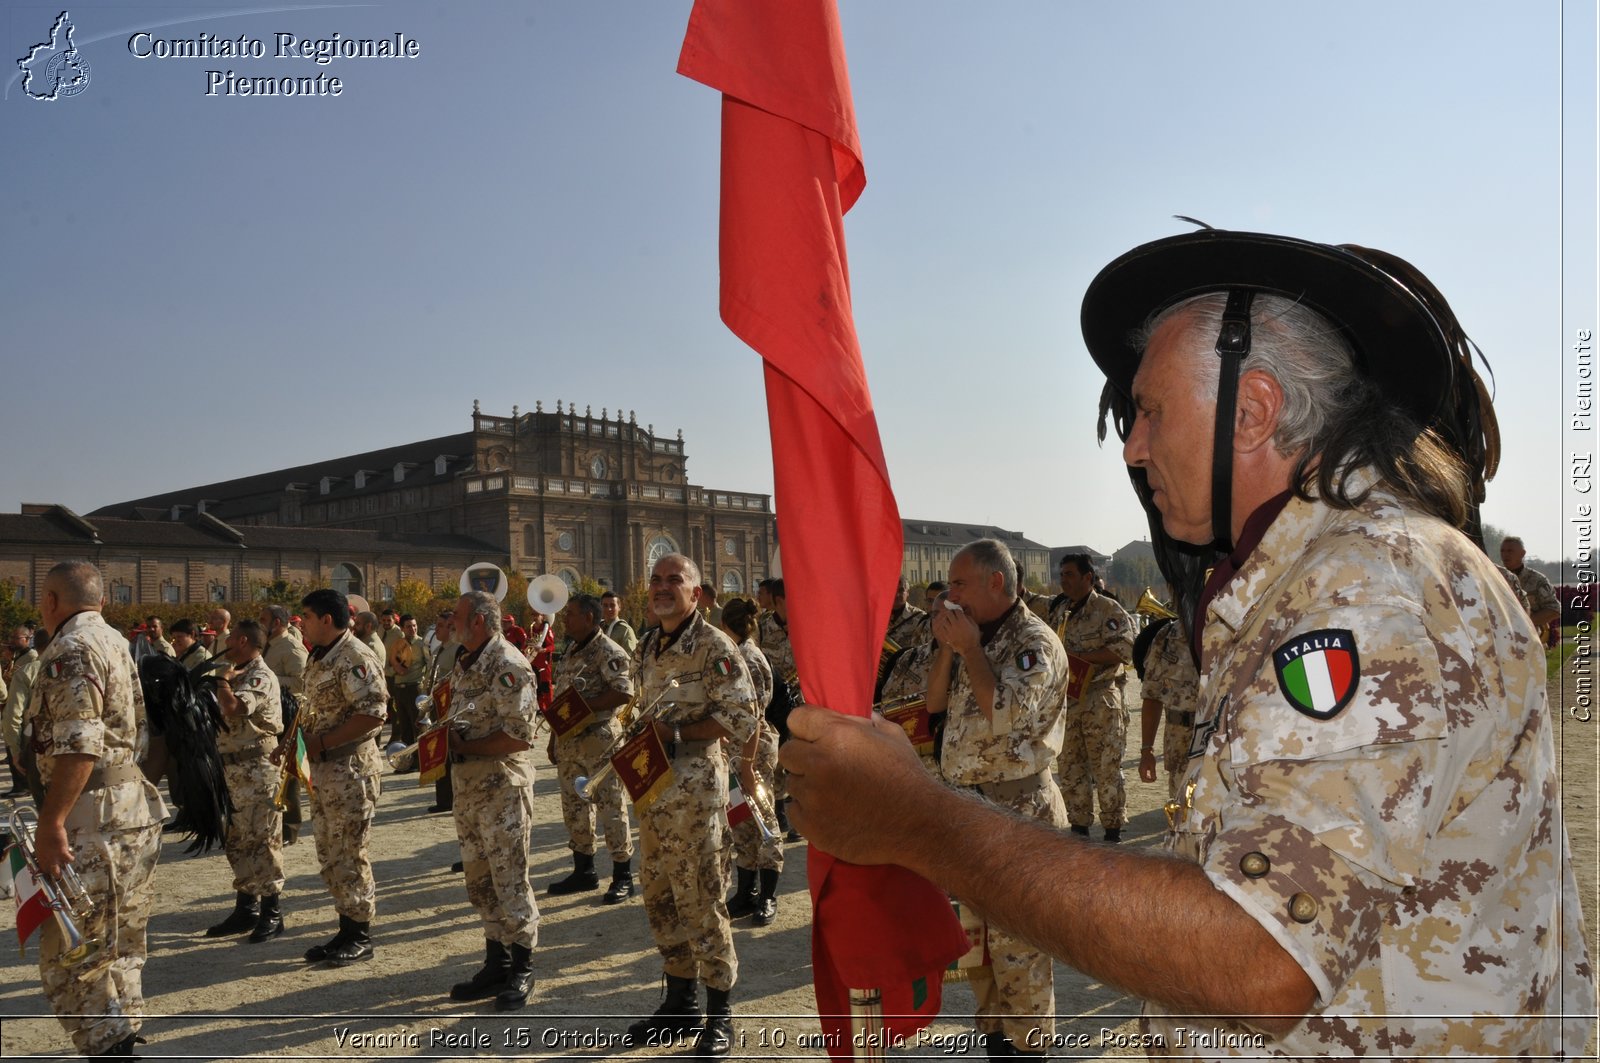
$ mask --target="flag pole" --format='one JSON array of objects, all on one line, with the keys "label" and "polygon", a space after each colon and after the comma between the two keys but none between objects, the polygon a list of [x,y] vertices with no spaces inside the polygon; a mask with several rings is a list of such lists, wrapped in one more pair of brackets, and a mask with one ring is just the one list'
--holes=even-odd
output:
[{"label": "flag pole", "polygon": [[881,991],[877,989],[861,989],[851,988],[849,992],[853,1057],[856,1061],[882,1061],[886,1058],[885,1031]]}]

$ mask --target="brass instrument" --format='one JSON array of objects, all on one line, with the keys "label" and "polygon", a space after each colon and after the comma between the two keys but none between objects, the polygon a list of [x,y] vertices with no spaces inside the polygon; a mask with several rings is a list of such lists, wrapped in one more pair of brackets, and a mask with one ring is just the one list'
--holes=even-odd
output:
[{"label": "brass instrument", "polygon": [[776,815],[767,785],[758,772],[751,768],[756,780],[756,787],[754,791],[744,791],[746,802],[750,805],[752,816],[763,839],[769,842],[779,840],[779,837],[768,824],[769,819],[775,823]]},{"label": "brass instrument", "polygon": [[92,927],[96,906],[71,864],[63,864],[59,878],[46,874],[37,861],[34,842],[37,819],[30,810],[24,808],[12,811],[9,817],[9,831],[28,868],[44,896],[46,907],[50,909],[64,938],[65,946],[61,959],[66,966],[79,965],[102,951],[105,942],[96,937],[86,937],[79,926]]},{"label": "brass instrument", "polygon": [[298,738],[301,728],[300,713],[297,713],[286,744],[283,748],[285,749],[283,770],[278,788],[274,798],[274,809],[279,812],[288,811],[288,795],[291,781],[297,777],[297,759]]},{"label": "brass instrument", "polygon": [[787,672],[783,677],[783,683],[789,699],[790,708],[797,707],[805,704],[798,672]]},{"label": "brass instrument", "polygon": [[420,745],[420,737],[430,732],[435,726],[431,718],[432,697],[428,695],[420,695],[414,700],[418,713],[419,740],[401,748],[386,754],[390,767],[398,770],[407,759],[416,753]]},{"label": "brass instrument", "polygon": [[1140,596],[1135,608],[1134,613],[1156,619],[1163,619],[1170,620],[1177,619],[1177,614],[1157,599],[1151,590],[1147,587]]},{"label": "brass instrument", "polygon": [[608,754],[605,761],[592,777],[579,777],[575,780],[574,789],[578,797],[587,802],[593,802],[594,788],[615,771],[610,759],[614,754],[641,732],[643,725],[653,722],[654,716],[662,705],[665,695],[680,685],[678,678],[674,676],[645,708],[639,712],[633,723],[624,733],[621,739]]}]

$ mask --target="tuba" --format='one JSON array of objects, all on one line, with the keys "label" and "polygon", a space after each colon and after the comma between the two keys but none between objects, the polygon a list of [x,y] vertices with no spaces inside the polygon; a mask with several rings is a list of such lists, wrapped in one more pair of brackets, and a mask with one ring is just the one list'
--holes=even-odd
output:
[{"label": "tuba", "polygon": [[528,604],[534,610],[553,620],[556,614],[564,608],[570,596],[570,592],[564,580],[553,574],[546,574],[529,581],[527,592]]},{"label": "tuba", "polygon": [[9,816],[9,830],[28,870],[38,885],[48,908],[57,922],[64,940],[63,963],[68,966],[79,965],[102,951],[104,942],[97,937],[87,937],[80,927],[94,927],[95,904],[71,864],[64,864],[59,878],[45,874],[37,861],[34,844],[36,817],[28,809],[16,809]]}]

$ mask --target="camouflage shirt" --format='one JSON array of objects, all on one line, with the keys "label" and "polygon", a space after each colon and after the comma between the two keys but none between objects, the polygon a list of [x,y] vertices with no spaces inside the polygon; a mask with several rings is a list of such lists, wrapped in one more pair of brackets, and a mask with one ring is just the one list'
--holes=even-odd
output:
[{"label": "camouflage shirt", "polygon": [[1121,674],[1123,665],[1131,664],[1134,635],[1131,619],[1118,602],[1092,590],[1081,606],[1074,610],[1065,595],[1060,595],[1051,611],[1050,622],[1066,652],[1073,654],[1103,650],[1114,650],[1122,664],[1117,666],[1095,665],[1091,684],[1107,682]]},{"label": "camouflage shirt", "polygon": [[760,647],[765,654],[772,669],[775,682],[793,682],[797,676],[797,668],[789,633],[786,626],[780,622],[774,612],[770,629],[764,634]]},{"label": "camouflage shirt", "polygon": [[[387,716],[387,697],[381,662],[375,659],[369,648],[347,629],[321,655],[310,657],[303,675],[305,702],[300,724],[307,735],[324,735],[354,716],[371,716],[382,722]],[[385,767],[374,743],[363,739],[356,742],[358,749],[350,756],[354,773],[362,777],[384,773]]]},{"label": "camouflage shirt", "polygon": [[[660,628],[653,629],[640,644],[640,712],[661,696],[658,719],[665,725],[688,725],[712,718],[728,732],[734,748],[742,746],[756,729],[760,709],[745,660],[730,638],[697,613],[692,615],[675,640],[656,653],[664,638]],[[717,748],[718,742],[685,742],[690,754],[702,747]],[[684,761],[703,759],[683,756],[682,749],[674,770],[684,771]],[[663,694],[673,677],[679,680],[679,687]]]},{"label": "camouflage shirt", "polygon": [[[1355,511],[1291,499],[1237,574],[1208,606],[1203,634],[1202,699],[1186,779],[1187,804],[1169,844],[1269,931],[1315,984],[1319,996],[1307,1017],[1281,1038],[1265,1037],[1266,1052],[1309,1058],[1351,1054],[1536,1056],[1581,1051],[1592,1020],[1548,1016],[1594,1014],[1594,983],[1559,802],[1543,652],[1531,624],[1488,559],[1468,539],[1439,521],[1411,512],[1380,487]],[[1147,1005],[1146,1024],[1173,1051],[1218,1055],[1240,1050],[1182,1044],[1177,1029],[1198,1023]],[[1206,1020],[1220,1030],[1248,1030],[1223,1020]]]},{"label": "camouflage shirt", "polygon": [[942,774],[952,783],[966,786],[1027,778],[1049,768],[1061,752],[1067,663],[1061,645],[1047,625],[1019,601],[1014,604],[984,648],[984,655],[997,679],[992,719],[986,720],[974,695],[964,661],[956,657],[951,680],[941,763]]},{"label": "camouflage shirt", "polygon": [[1175,621],[1165,625],[1152,641],[1145,663],[1145,674],[1141,688],[1141,697],[1159,702],[1165,712],[1196,713],[1199,697],[1199,680],[1192,654],[1182,632],[1181,625]]},{"label": "camouflage shirt", "polygon": [[1560,606],[1549,579],[1543,574],[1524,563],[1519,571],[1512,573],[1520,585],[1528,600],[1530,614],[1546,610],[1560,611]]},{"label": "camouflage shirt", "polygon": [[[478,656],[468,664],[470,654],[462,654],[450,675],[451,705],[447,723],[457,728],[465,739],[479,739],[499,732],[532,746],[536,720],[536,692],[532,666],[523,653],[498,632],[486,642]],[[468,763],[494,762],[498,770],[504,770],[512,785],[533,785],[534,767],[531,750],[525,749],[500,757],[475,756]]]},{"label": "camouflage shirt", "polygon": [[758,714],[763,713],[772,698],[774,691],[774,680],[771,667],[765,655],[752,639],[737,645],[739,650],[744,659],[751,678],[756,697],[755,703]]},{"label": "camouflage shirt", "polygon": [[[41,782],[47,790],[55,773],[55,757],[75,753],[96,758],[96,768],[135,767],[147,748],[149,739],[143,694],[125,639],[94,610],[73,614],[58,627],[41,656],[22,724],[25,732],[30,729]],[[123,831],[162,822],[167,811],[156,788],[140,777],[82,793],[68,816],[67,826]]]},{"label": "camouflage shirt", "polygon": [[896,643],[902,650],[927,640],[927,624],[921,621],[927,616],[926,611],[908,603],[898,617],[891,616],[885,638]]},{"label": "camouflage shirt", "polygon": [[258,654],[241,667],[228,685],[245,713],[239,716],[222,715],[223,727],[217,733],[217,752],[226,754],[270,750],[282,729],[282,713],[279,681]]},{"label": "camouflage shirt", "polygon": [[[629,657],[621,647],[598,628],[584,646],[571,648],[554,663],[554,693],[558,698],[577,680],[579,684],[579,693],[589,700],[612,691],[626,698],[631,697],[634,690]],[[568,732],[567,739],[577,739],[580,735],[609,727],[615,722],[618,708],[596,714],[597,718],[584,727]]]},{"label": "camouflage shirt", "polygon": [[295,696],[303,692],[303,679],[309,654],[296,630],[289,628],[272,638],[263,654],[263,660],[279,679],[282,686]]}]

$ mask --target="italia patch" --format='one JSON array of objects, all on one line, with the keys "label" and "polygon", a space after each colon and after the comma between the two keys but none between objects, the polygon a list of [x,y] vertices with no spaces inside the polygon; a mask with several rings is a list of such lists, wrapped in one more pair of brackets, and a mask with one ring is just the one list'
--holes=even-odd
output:
[{"label": "italia patch", "polygon": [[260,676],[252,677],[248,685],[250,689],[259,689],[264,686],[264,678]]},{"label": "italia patch", "polygon": [[608,668],[614,673],[620,673],[623,669],[625,662],[623,658],[612,658],[607,664]]},{"label": "italia patch", "polygon": [[497,681],[504,687],[508,689],[513,689],[517,686],[516,675],[512,672],[508,671],[500,675]]},{"label": "italia patch", "polygon": [[369,679],[371,673],[366,664],[360,664],[352,667],[352,672],[358,680],[365,682]]},{"label": "italia patch", "polygon": [[48,669],[49,678],[54,679],[58,678],[64,673],[64,661],[58,659],[51,662]]},{"label": "italia patch", "polygon": [[1036,651],[1029,649],[1018,655],[1016,659],[1016,664],[1018,669],[1023,672],[1031,671],[1038,663],[1040,659]]},{"label": "italia patch", "polygon": [[1352,632],[1347,629],[1324,629],[1296,635],[1273,652],[1273,658],[1280,689],[1293,708],[1303,714],[1319,720],[1332,719],[1347,705],[1354,695],[1360,679],[1359,655]]},{"label": "italia patch", "polygon": [[736,668],[731,657],[723,657],[714,662],[713,667],[717,674],[724,677],[732,677],[736,672]]}]

